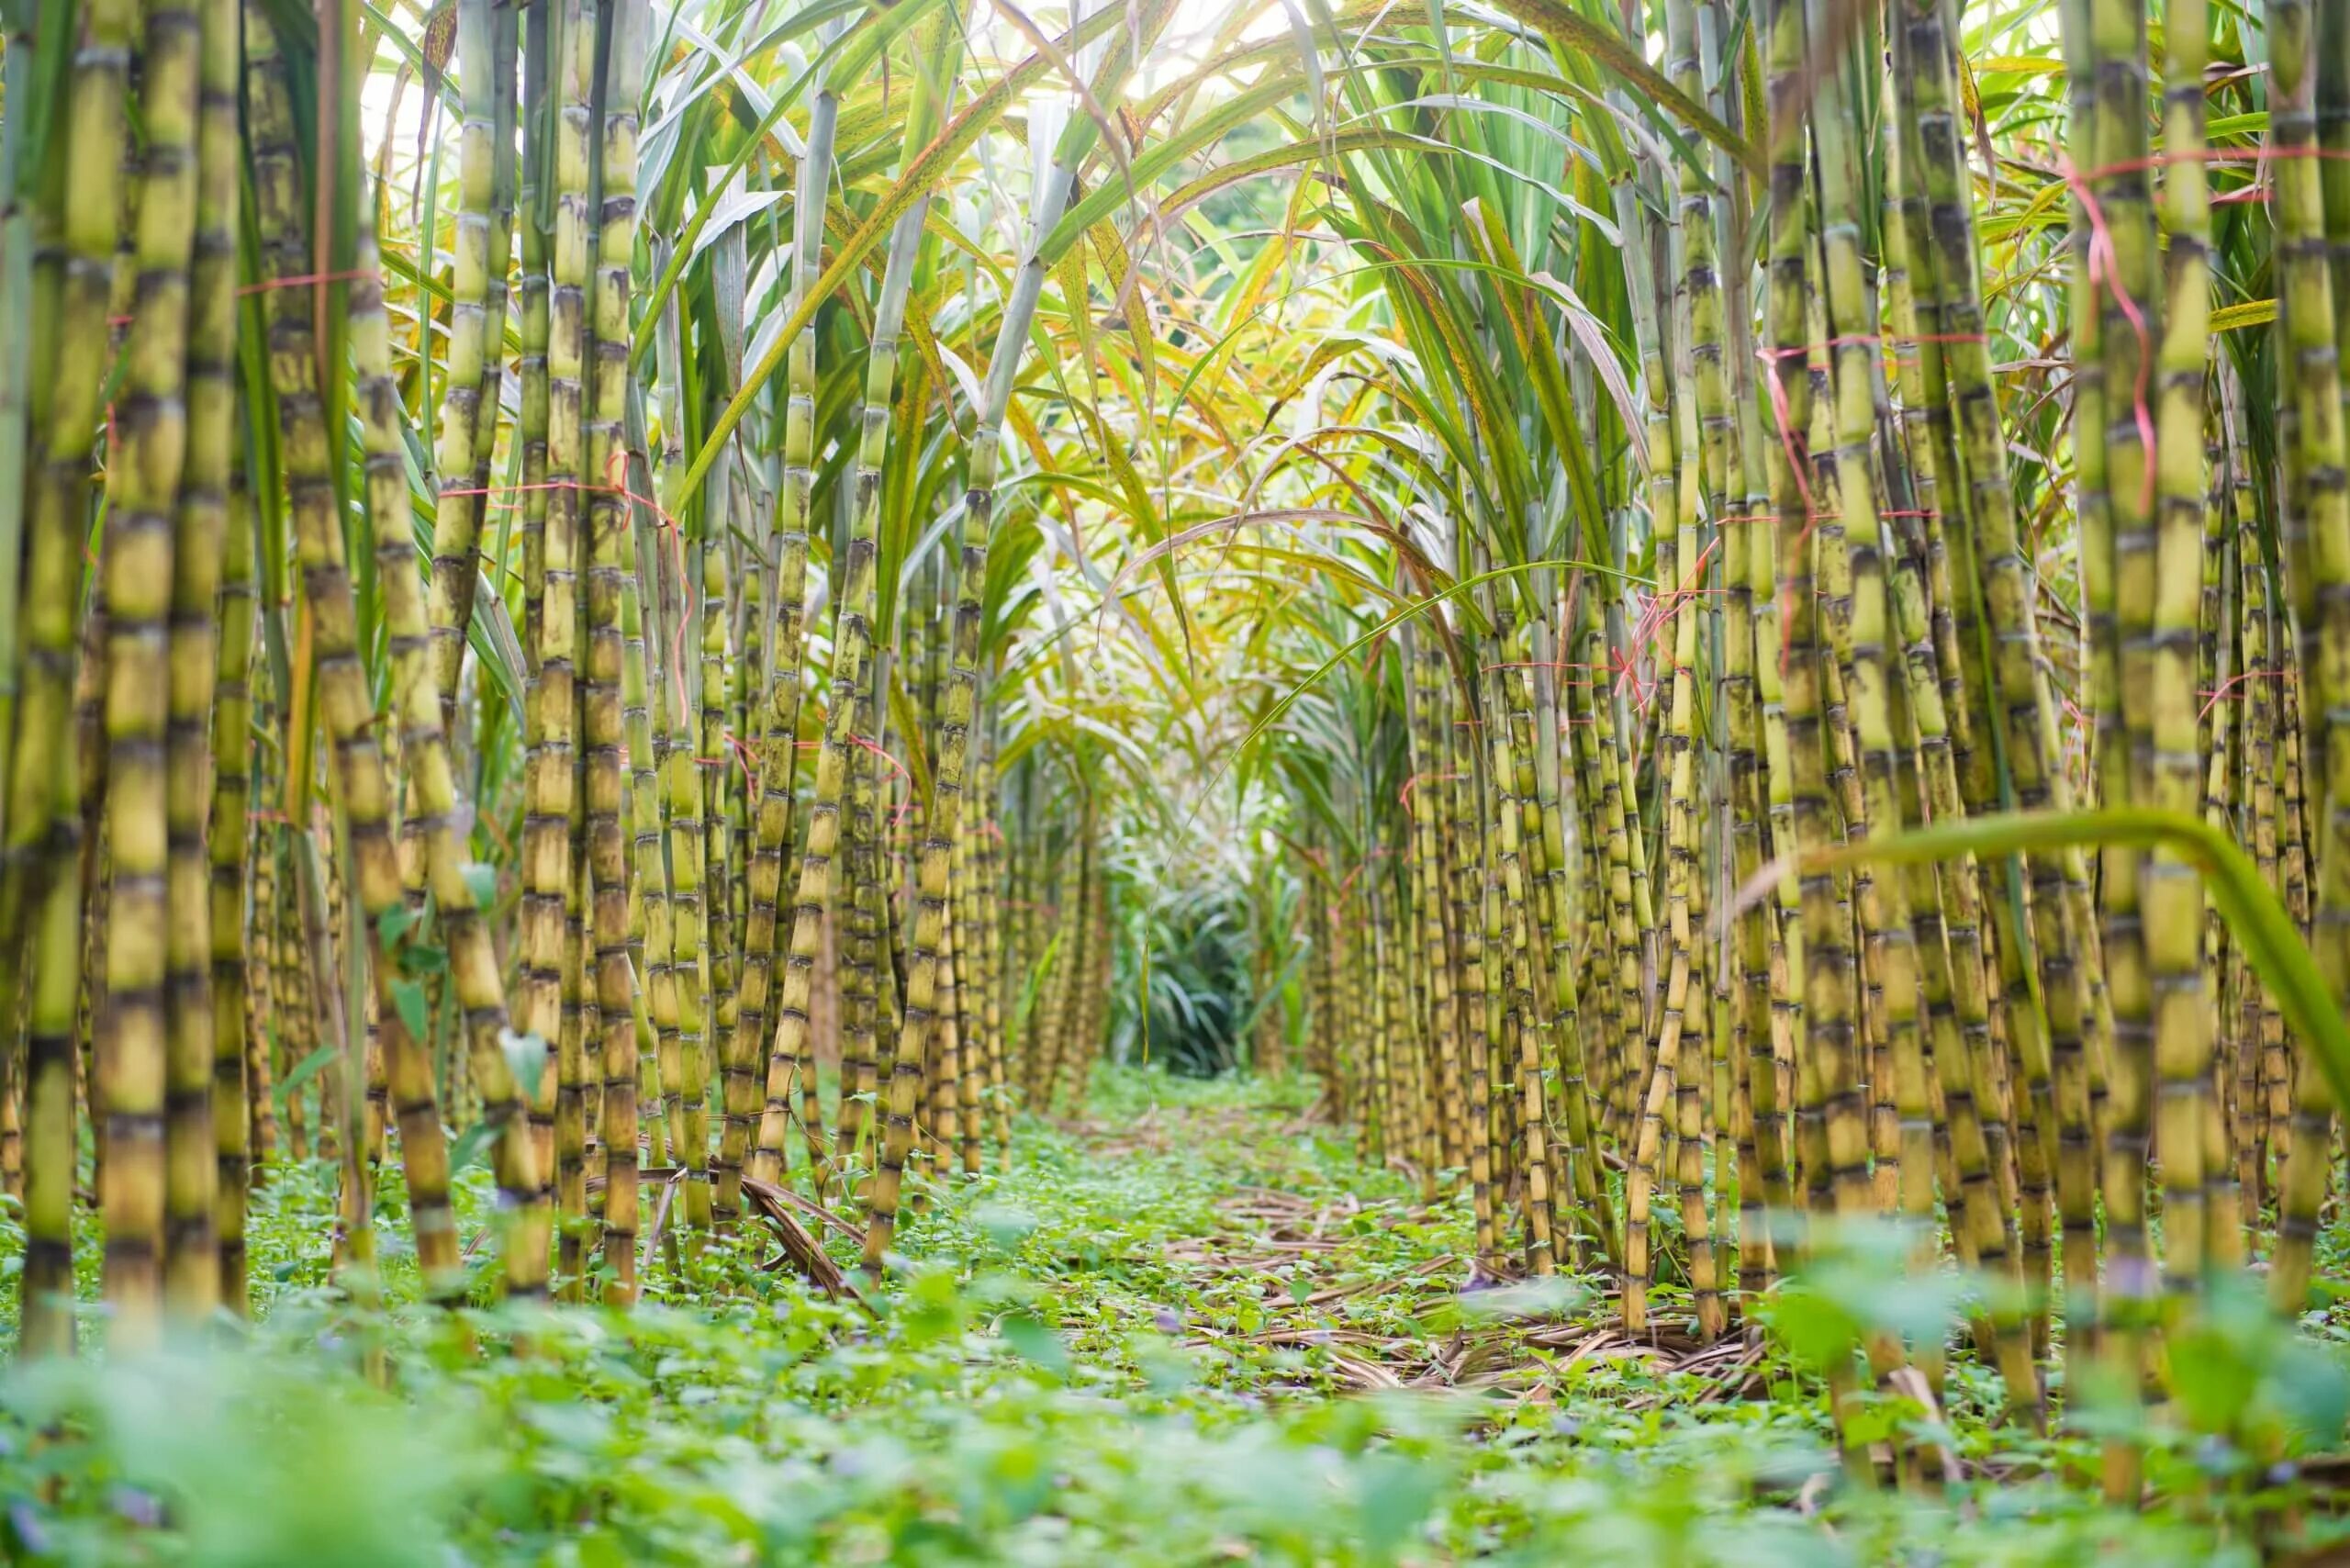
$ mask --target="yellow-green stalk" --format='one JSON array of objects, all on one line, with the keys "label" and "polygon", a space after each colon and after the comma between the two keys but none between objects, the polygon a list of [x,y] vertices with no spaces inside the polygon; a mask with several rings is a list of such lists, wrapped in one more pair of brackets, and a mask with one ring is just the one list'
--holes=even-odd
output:
[{"label": "yellow-green stalk", "polygon": [[[237,229],[242,169],[238,99],[241,33],[235,0],[202,0],[198,6],[196,157],[185,386],[187,443],[175,530],[170,637],[172,667],[167,731],[170,944],[167,983],[172,1035],[169,1070],[170,1220],[165,1263],[167,1294],[182,1314],[206,1313],[225,1299],[239,1312],[244,1305],[242,1195],[223,1203],[222,1181],[243,1182],[241,1074],[224,1089],[215,1084],[220,1066],[241,1063],[241,1009],[234,1014],[225,1052],[217,1032],[222,1022],[213,993],[217,943],[212,930],[214,860],[205,837],[215,807],[213,711],[218,677],[226,659],[221,635],[250,636],[250,618],[229,624],[229,610],[250,608],[241,589],[224,593],[227,534],[244,530],[243,553],[250,554],[250,516],[231,501],[237,439]],[[241,772],[247,733],[241,722],[228,737]],[[234,1170],[223,1168],[224,1139],[238,1146]],[[231,842],[241,852],[244,823],[237,821]],[[234,1224],[233,1260],[223,1222]],[[218,1123],[225,1113],[237,1124],[233,1131]]]},{"label": "yellow-green stalk", "polygon": [[[788,362],[782,486],[777,498],[774,543],[777,560],[765,644],[755,837],[746,871],[748,912],[736,1025],[724,1046],[722,1061],[723,1111],[720,1171],[728,1199],[747,1162],[751,1174],[773,1182],[783,1175],[783,1128],[777,1126],[770,1158],[767,1121],[778,1116],[772,1105],[763,1114],[759,1047],[768,1042],[770,1000],[776,999],[773,970],[787,935],[796,946],[800,928],[798,895],[789,927],[778,918],[791,820],[806,655],[803,642],[810,518],[815,459],[816,339],[804,330],[786,345]],[[791,283],[784,309],[794,319],[818,276],[839,99],[826,79],[819,82],[798,172]],[[820,866],[826,879],[838,836],[839,793],[844,782],[835,771],[830,800],[824,794],[825,769],[845,763],[828,749],[818,759],[818,786],[807,829],[807,845],[826,839]],[[781,1069],[787,1088],[802,1070],[796,1045],[788,1062],[770,1055],[767,1077]],[[779,1011],[774,1022],[774,1052],[780,1054],[789,1022]],[[811,970],[802,970],[798,999],[803,1035]],[[786,992],[793,988],[792,955],[786,953]],[[803,891],[809,873],[804,846],[800,882]]]},{"label": "yellow-green stalk", "polygon": [[[105,818],[111,877],[95,1098],[106,1120],[106,1155],[99,1192],[106,1222],[106,1294],[115,1311],[114,1347],[129,1353],[151,1346],[158,1331],[167,1261],[174,1314],[199,1318],[218,1298],[210,1181],[215,1170],[209,1126],[210,1015],[187,998],[167,1011],[167,987],[175,971],[207,958],[172,913],[169,871],[173,819],[200,824],[201,745],[172,768],[166,734],[175,694],[168,630],[174,595],[175,516],[190,431],[185,388],[191,251],[196,224],[201,19],[185,0],[151,0],[145,6],[140,119],[145,137],[129,251],[136,271],[108,461],[103,590],[107,607],[104,711],[108,749]],[[212,662],[209,644],[197,650],[207,684]]]},{"label": "yellow-green stalk", "polygon": [[583,464],[590,203],[590,74],[596,41],[579,0],[566,0],[551,64],[563,89],[554,128],[555,218],[549,295],[547,469],[535,668],[526,697],[525,814],[522,833],[524,1031],[544,1044],[545,1061],[524,1077],[539,1184],[517,1243],[544,1249],[554,1204],[556,1091],[554,1056],[562,1037],[566,950],[571,938],[572,859],[578,544]]}]

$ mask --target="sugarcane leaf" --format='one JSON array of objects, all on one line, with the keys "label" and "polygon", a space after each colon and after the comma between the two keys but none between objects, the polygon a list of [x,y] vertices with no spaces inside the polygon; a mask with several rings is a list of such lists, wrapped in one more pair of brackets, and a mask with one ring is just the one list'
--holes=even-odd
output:
[{"label": "sugarcane leaf", "polygon": [[782,189],[760,190],[734,189],[699,210],[708,213],[687,257],[688,263],[754,216],[787,200],[791,193]]},{"label": "sugarcane leaf", "polygon": [[499,1045],[517,1081],[525,1083],[536,1083],[544,1071],[550,1052],[547,1041],[536,1033],[518,1032],[509,1026],[500,1030]]},{"label": "sugarcane leaf", "polygon": [[[698,496],[701,479],[772,377],[781,368],[786,349],[894,228],[900,216],[919,201],[926,200],[947,169],[1007,113],[1013,104],[1044,76],[1049,67],[1043,55],[1032,55],[981,93],[903,169],[898,181],[867,215],[857,229],[835,246],[834,259],[777,330],[767,349],[744,376],[741,386],[703,435],[700,445],[676,487],[678,495]],[[1091,15],[1076,31],[1078,42],[1095,36],[1125,18],[1107,8]],[[651,341],[650,330],[640,330],[635,357]]]},{"label": "sugarcane leaf", "polygon": [[504,697],[511,722],[519,732],[524,722],[524,702],[527,676],[523,654],[505,600],[486,574],[476,588],[466,636],[480,667],[487,672],[500,695]]},{"label": "sugarcane leaf", "polygon": [[935,809],[934,786],[925,740],[927,733],[901,678],[902,666],[895,663],[890,666],[888,696],[890,717],[900,734],[909,739],[904,748],[914,798],[923,802],[926,813]]},{"label": "sugarcane leaf", "polygon": [[[1828,851],[1811,860],[1822,868],[1871,861],[1893,863],[1941,860],[1969,854],[1985,857],[2072,846],[2119,846],[2169,849],[2199,874],[2209,893],[2294,1031],[2310,1043],[2336,1095],[2350,1097],[2350,1023],[2276,892],[2265,882],[2251,857],[2224,833],[2199,818],[2143,807],[2109,807],[2060,813],[2006,812],[1942,824]],[[1754,893],[1751,882],[1740,899]]]},{"label": "sugarcane leaf", "polygon": [[1009,1316],[1002,1322],[999,1331],[1005,1342],[1024,1359],[1057,1376],[1066,1374],[1070,1365],[1068,1348],[1058,1334],[1036,1316],[1024,1312]]},{"label": "sugarcane leaf", "polygon": [[1751,174],[1760,176],[1768,172],[1762,152],[1673,85],[1617,33],[1580,15],[1561,0],[1492,0],[1493,7],[1539,30],[1569,54],[1590,59],[1622,81],[1643,103],[1667,112],[1730,155]]},{"label": "sugarcane leaf", "polygon": [[341,1054],[341,1045],[332,1042],[317,1047],[309,1053],[274,1086],[271,1092],[274,1101],[282,1107],[310,1079],[319,1072]]},{"label": "sugarcane leaf", "polygon": [[389,987],[399,1017],[412,1037],[421,1039],[428,1036],[430,1013],[429,1002],[423,982],[410,974],[391,980]]},{"label": "sugarcane leaf", "polygon": [[464,1170],[483,1159],[497,1137],[497,1128],[486,1120],[468,1126],[453,1140],[448,1157],[452,1172]]},{"label": "sugarcane leaf", "polygon": [[[1274,75],[1151,145],[1132,162],[1133,183],[1138,190],[1148,186],[1269,108],[1285,100],[1294,90],[1293,81],[1286,75]],[[1036,252],[1048,267],[1092,227],[1125,203],[1128,194],[1120,185],[1104,183],[1070,206],[1052,231],[1039,241]]]},{"label": "sugarcane leaf", "polygon": [[2215,308],[2210,312],[2207,324],[2209,330],[2215,333],[2269,324],[2277,319],[2277,305],[2274,298],[2241,302]]},{"label": "sugarcane leaf", "polygon": [[[1579,569],[1631,581],[1646,581],[1608,566],[1569,559],[1526,562],[1499,567],[1465,578],[1398,610],[1337,650],[1292,688],[1256,722],[1234,749],[1234,756],[1245,755],[1254,743],[1277,723],[1304,694],[1355,655],[1399,625],[1434,610],[1437,606],[1484,583],[1512,578],[1530,571]],[[1216,779],[1233,765],[1228,761],[1217,769]]]}]

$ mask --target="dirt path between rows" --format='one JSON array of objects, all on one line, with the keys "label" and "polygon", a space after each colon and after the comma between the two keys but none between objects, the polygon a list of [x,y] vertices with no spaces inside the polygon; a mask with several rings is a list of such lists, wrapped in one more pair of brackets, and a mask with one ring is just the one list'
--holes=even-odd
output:
[{"label": "dirt path between rows", "polygon": [[1393,1197],[1366,1203],[1350,1193],[1307,1191],[1322,1184],[1295,1179],[1294,1140],[1309,1125],[1277,1106],[1206,1109],[1161,1104],[1115,1129],[1097,1123],[1069,1124],[1099,1155],[1168,1154],[1228,1138],[1252,1150],[1250,1180],[1231,1182],[1213,1205],[1218,1221],[1212,1231],[1165,1244],[1165,1257],[1203,1287],[1252,1281],[1265,1326],[1250,1332],[1195,1327],[1188,1342],[1199,1348],[1241,1343],[1322,1350],[1337,1379],[1352,1390],[1480,1388],[1524,1401],[1551,1403],[1564,1385],[1607,1368],[1629,1384],[1619,1403],[1630,1410],[1760,1396],[1762,1345],[1739,1333],[1707,1346],[1670,1318],[1636,1338],[1622,1333],[1606,1281],[1595,1276],[1578,1281],[1582,1298],[1546,1313],[1503,1306],[1518,1294],[1470,1291],[1467,1258],[1414,1234],[1399,1262],[1396,1229],[1428,1226],[1451,1212],[1451,1199],[1433,1206]]}]

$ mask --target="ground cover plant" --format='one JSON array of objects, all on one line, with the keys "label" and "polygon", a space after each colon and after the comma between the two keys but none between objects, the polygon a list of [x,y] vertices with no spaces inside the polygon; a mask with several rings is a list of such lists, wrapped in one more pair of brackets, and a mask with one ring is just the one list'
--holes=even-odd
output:
[{"label": "ground cover plant", "polygon": [[[1030,1126],[1020,1162],[962,1188],[907,1228],[923,1249],[885,1325],[763,1263],[767,1246],[714,1246],[692,1272],[648,1294],[633,1316],[428,1309],[407,1289],[383,1316],[355,1310],[314,1260],[334,1212],[330,1167],[304,1165],[255,1210],[255,1239],[285,1262],[257,1271],[264,1307],[243,1350],[118,1368],[59,1361],[10,1385],[12,1546],[33,1561],[370,1562],[1042,1561],[1550,1562],[1573,1556],[1684,1562],[2065,1561],[2103,1551],[2156,1562],[2254,1561],[2277,1511],[2313,1506],[2306,1482],[2244,1487],[2228,1462],[2165,1441],[2158,1469],[2196,1500],[2118,1511],[2074,1482],[2098,1462],[2090,1438],[2009,1446],[1972,1410],[1952,1429],[1953,1483],[1926,1493],[1839,1492],[1833,1431],[1817,1385],[1781,1354],[1664,1335],[1662,1349],[1623,1338],[1605,1308],[1556,1291],[1459,1296],[1465,1204],[1427,1204],[1304,1113],[1308,1092],[1117,1073],[1076,1120]],[[2252,1366],[2288,1354],[2289,1337],[2255,1310],[2227,1343]],[[459,1184],[459,1213],[486,1210],[492,1195],[484,1180]],[[523,1335],[530,1356],[484,1352]]]},{"label": "ground cover plant", "polygon": [[14,1353],[0,1389],[0,1540],[30,1561],[1220,1560],[2308,1558],[2338,1550],[2341,1095],[2350,1092],[2349,3],[1465,0],[1394,5],[777,0],[0,0],[0,1211]]}]

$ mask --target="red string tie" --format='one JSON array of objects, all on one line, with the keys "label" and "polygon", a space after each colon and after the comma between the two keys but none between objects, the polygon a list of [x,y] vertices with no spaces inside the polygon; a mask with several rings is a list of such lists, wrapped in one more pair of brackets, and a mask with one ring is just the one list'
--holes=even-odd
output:
[{"label": "red string tie", "polygon": [[265,279],[241,286],[238,291],[239,297],[248,297],[283,288],[323,286],[342,282],[357,281],[375,276],[371,269],[356,268],[343,271],[290,274]]}]

